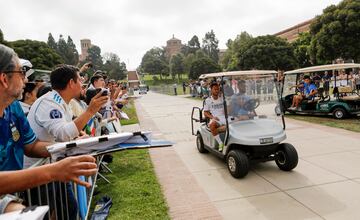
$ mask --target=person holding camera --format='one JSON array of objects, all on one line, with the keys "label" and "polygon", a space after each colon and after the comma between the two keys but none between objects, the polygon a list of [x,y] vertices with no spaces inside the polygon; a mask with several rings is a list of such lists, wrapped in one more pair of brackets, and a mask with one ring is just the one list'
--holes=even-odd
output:
[{"label": "person holding camera", "polygon": [[94,96],[90,102],[86,111],[73,120],[73,115],[69,105],[70,100],[74,98],[79,98],[81,93],[82,85],[80,78],[79,71],[76,67],[68,65],[60,65],[50,73],[50,79],[53,91],[50,92],[39,98],[33,105],[29,113],[28,118],[31,126],[39,138],[41,140],[53,142],[60,141],[70,141],[82,135],[82,130],[86,124],[101,107],[107,102],[108,98],[100,93]]}]

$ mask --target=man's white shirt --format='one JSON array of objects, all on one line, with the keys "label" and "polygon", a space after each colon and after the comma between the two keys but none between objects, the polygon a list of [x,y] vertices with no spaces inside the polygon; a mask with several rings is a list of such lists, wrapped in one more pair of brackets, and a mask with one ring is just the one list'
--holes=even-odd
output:
[{"label": "man's white shirt", "polygon": [[28,119],[31,126],[38,139],[42,141],[55,142],[61,142],[73,140],[75,138],[80,134],[73,120],[73,115],[70,107],[62,98],[57,91],[51,91],[46,94],[35,101],[35,102],[32,106],[28,115]]},{"label": "man's white shirt", "polygon": [[219,118],[219,119],[218,123],[223,124],[225,124],[225,114],[224,110],[223,97],[221,96],[219,96],[216,100],[211,96],[205,100],[204,111],[209,111],[212,115],[213,116]]}]

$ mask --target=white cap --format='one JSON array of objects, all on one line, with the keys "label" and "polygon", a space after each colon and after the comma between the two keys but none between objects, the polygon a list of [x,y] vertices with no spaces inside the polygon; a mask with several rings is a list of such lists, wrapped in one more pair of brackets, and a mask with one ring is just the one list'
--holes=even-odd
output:
[{"label": "white cap", "polygon": [[32,68],[33,66],[31,62],[29,60],[23,59],[20,58],[20,63],[23,69],[24,68],[26,71],[26,77],[28,77],[35,72]]}]

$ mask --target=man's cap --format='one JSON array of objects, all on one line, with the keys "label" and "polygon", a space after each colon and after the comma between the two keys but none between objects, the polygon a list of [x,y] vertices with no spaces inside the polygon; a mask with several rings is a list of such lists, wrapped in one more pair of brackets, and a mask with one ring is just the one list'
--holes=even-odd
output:
[{"label": "man's cap", "polygon": [[22,67],[26,72],[26,77],[28,77],[34,73],[35,72],[32,68],[33,66],[31,62],[29,60],[23,59],[20,58],[19,61],[20,59],[20,63]]}]

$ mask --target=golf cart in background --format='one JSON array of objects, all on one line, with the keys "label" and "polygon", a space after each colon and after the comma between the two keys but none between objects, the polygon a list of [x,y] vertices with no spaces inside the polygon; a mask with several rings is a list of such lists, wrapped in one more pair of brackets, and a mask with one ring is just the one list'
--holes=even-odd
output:
[{"label": "golf cart in background", "polygon": [[[229,172],[233,177],[238,178],[246,176],[250,168],[250,162],[263,162],[275,160],[276,163],[281,170],[289,171],[295,168],[298,163],[298,157],[296,149],[290,144],[282,142],[286,139],[284,117],[278,106],[280,105],[278,91],[274,81],[277,71],[271,71],[253,70],[251,71],[240,71],[203,74],[200,78],[211,80],[218,80],[220,85],[220,93],[224,95],[223,103],[225,112],[226,125],[219,127],[220,137],[223,141],[225,146],[222,151],[218,151],[218,144],[211,132],[208,126],[209,120],[204,117],[203,110],[204,106],[200,107],[193,107],[191,116],[192,134],[196,136],[197,149],[201,153],[211,152],[222,159],[226,160]],[[239,99],[244,94],[240,94],[238,84],[240,82],[246,85],[246,90],[245,95],[247,100],[240,105]],[[261,86],[255,91],[251,89],[255,81]]]},{"label": "golf cart in background", "polygon": [[139,87],[139,94],[147,94],[148,90],[148,86],[144,84],[140,84]]},{"label": "golf cart in background", "polygon": [[[296,114],[321,115],[331,115],[337,119],[342,119],[348,116],[355,116],[360,114],[360,96],[350,82],[348,71],[356,68],[360,68],[360,64],[352,63],[347,63],[343,64],[339,64],[315,66],[284,72],[284,84],[281,92],[283,111]],[[312,100],[303,100],[300,105],[300,109],[290,109],[294,95],[301,94],[301,91],[294,86],[299,84],[304,74],[310,74],[311,76],[315,74],[320,77],[326,73],[327,71],[331,79],[327,87],[321,82],[318,83],[318,92]],[[347,80],[341,79],[337,76],[340,71],[345,71],[347,74]]]}]

